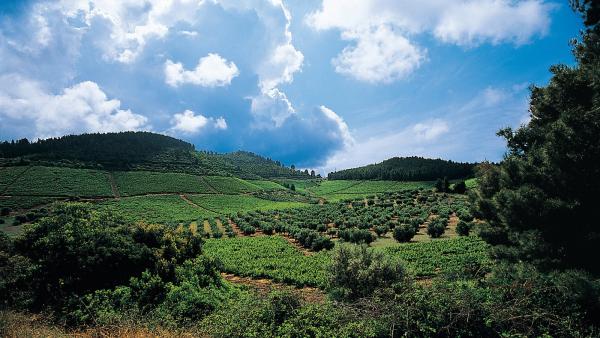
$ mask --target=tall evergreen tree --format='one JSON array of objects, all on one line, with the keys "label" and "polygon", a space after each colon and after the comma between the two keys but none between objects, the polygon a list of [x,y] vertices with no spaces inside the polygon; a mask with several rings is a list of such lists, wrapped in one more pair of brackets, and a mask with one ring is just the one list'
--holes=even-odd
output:
[{"label": "tall evergreen tree", "polygon": [[501,130],[498,134],[507,140],[508,151],[500,166],[486,165],[479,169],[480,184],[474,199],[478,216],[487,219],[488,225],[482,232],[482,236],[494,246],[494,253],[500,258],[531,261],[544,268],[582,268],[595,273],[600,273],[600,225],[596,213],[600,191],[600,91],[600,51],[599,6],[596,1],[583,0],[571,2],[584,16],[586,28],[580,40],[573,42],[573,52],[577,62],[576,66],[556,65],[549,68],[553,75],[547,87],[531,87],[530,113],[532,121],[515,131],[508,128]]}]

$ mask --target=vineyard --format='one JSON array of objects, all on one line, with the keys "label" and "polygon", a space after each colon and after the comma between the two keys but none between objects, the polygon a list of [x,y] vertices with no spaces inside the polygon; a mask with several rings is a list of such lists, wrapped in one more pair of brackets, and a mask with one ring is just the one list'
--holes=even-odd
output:
[{"label": "vineyard", "polygon": [[[330,260],[330,251],[323,251],[310,255],[305,255],[280,236],[261,236],[259,237],[240,237],[228,239],[210,239],[205,242],[204,248],[207,255],[220,259],[226,272],[256,278],[269,278],[273,280],[298,286],[310,286],[325,287],[327,282],[325,270]],[[474,269],[482,272],[489,268],[491,263],[487,253],[487,245],[480,239],[473,237],[459,237],[453,239],[434,241],[427,243],[413,243],[401,244],[395,247],[382,249],[375,248],[403,262],[408,271],[417,278],[430,277],[441,274]]]}]

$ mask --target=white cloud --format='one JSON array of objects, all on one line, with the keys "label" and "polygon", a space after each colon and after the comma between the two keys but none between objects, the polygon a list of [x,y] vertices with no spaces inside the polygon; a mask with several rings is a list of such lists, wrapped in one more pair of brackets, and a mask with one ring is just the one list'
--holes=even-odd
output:
[{"label": "white cloud", "polygon": [[405,37],[396,33],[386,25],[351,31],[345,31],[342,35],[343,40],[356,40],[356,46],[346,47],[332,62],[335,67],[336,72],[352,76],[359,80],[374,83],[382,82],[389,83],[405,77],[418,68],[425,59],[425,51],[415,46]]},{"label": "white cloud", "polygon": [[210,53],[200,59],[195,69],[190,71],[184,69],[182,63],[175,63],[170,60],[166,61],[164,66],[165,80],[167,84],[173,87],[177,87],[181,84],[190,84],[199,85],[205,87],[211,87],[226,86],[230,84],[233,78],[239,75],[238,68],[234,63],[223,58],[217,54]]},{"label": "white cloud", "polygon": [[517,45],[526,44],[534,35],[546,35],[550,22],[548,13],[551,7],[538,0],[532,0],[516,2],[504,0],[487,0],[485,1],[478,1],[460,2],[446,10],[441,17],[434,31],[434,35],[442,41],[466,46],[476,45],[486,42],[497,44],[503,42],[511,42]]},{"label": "white cloud", "polygon": [[288,118],[296,113],[295,110],[285,94],[275,87],[261,95],[251,98],[251,111],[253,114],[255,120],[253,124],[253,128],[263,129],[276,128],[281,126],[286,120]]},{"label": "white cloud", "polygon": [[326,118],[334,122],[337,127],[336,130],[330,131],[330,133],[339,135],[342,140],[344,147],[350,147],[354,145],[355,141],[350,132],[347,123],[336,113],[332,110],[323,105],[319,107],[320,110]]},{"label": "white cloud", "polygon": [[195,37],[199,34],[197,33],[199,32],[195,31],[182,30],[178,32],[178,34],[183,36],[190,37]]},{"label": "white cloud", "polygon": [[121,102],[116,99],[109,99],[96,83],[89,81],[82,82],[65,89],[59,94],[52,94],[45,90],[41,83],[20,76],[16,74],[0,75],[0,115],[9,120],[16,125],[26,125],[31,137],[50,137],[73,133],[92,132],[108,132],[130,130],[149,129],[146,117],[121,108]]},{"label": "white cloud", "polygon": [[319,172],[326,173],[337,170],[361,166],[380,162],[395,156],[412,156],[416,155],[423,156],[436,157],[440,153],[444,153],[442,149],[453,146],[447,143],[438,144],[435,141],[449,130],[446,122],[439,119],[424,121],[404,128],[395,133],[391,133],[369,137],[359,141],[354,141],[348,146],[339,151],[329,158],[326,162],[319,170]]},{"label": "white cloud", "polygon": [[64,0],[52,5],[59,6],[66,18],[73,19],[81,18],[82,24],[89,29],[96,27],[105,27],[102,36],[95,36],[96,44],[101,48],[106,59],[123,63],[133,63],[145,47],[149,39],[159,39],[164,38],[172,27],[179,22],[193,23],[198,9],[204,4],[204,0],[175,0],[171,1],[155,0],[140,1],[136,0],[98,0],[82,1]]},{"label": "white cloud", "polygon": [[214,123],[215,129],[221,130],[225,130],[229,127],[228,126],[225,119],[222,117],[220,117],[216,119]]},{"label": "white cloud", "polygon": [[224,118],[220,117],[216,119],[206,117],[201,114],[197,114],[190,110],[186,110],[181,113],[174,114],[171,120],[171,127],[168,132],[175,134],[194,135],[207,128],[211,127],[217,130],[227,130],[227,124]]},{"label": "white cloud", "polygon": [[[520,45],[529,42],[533,37],[546,35],[550,22],[549,12],[554,7],[543,0],[526,0],[520,1],[500,0],[427,0],[416,2],[409,0],[386,1],[382,0],[323,0],[321,9],[307,15],[305,22],[315,30],[323,30],[336,29],[340,31],[343,39],[356,41],[356,47],[346,47],[333,61],[337,71],[367,82],[389,82],[403,77],[416,69],[424,61],[425,49],[417,47],[410,41],[416,34],[429,33],[442,42],[465,46],[476,46],[483,43],[497,44],[506,42]],[[380,69],[395,69],[390,75]]]},{"label": "white cloud", "polygon": [[189,110],[185,110],[184,112],[174,114],[171,120],[172,125],[171,130],[188,134],[193,134],[197,133],[207,125],[209,120],[204,116],[200,114],[196,115],[193,111]]},{"label": "white cloud", "polygon": [[449,128],[448,124],[444,121],[439,119],[434,119],[432,120],[415,124],[412,129],[417,139],[429,141],[437,139],[440,136],[448,132]]}]

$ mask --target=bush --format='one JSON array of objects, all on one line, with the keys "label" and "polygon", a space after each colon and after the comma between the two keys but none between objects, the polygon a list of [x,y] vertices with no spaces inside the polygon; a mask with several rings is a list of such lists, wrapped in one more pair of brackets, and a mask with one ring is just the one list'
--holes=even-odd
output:
[{"label": "bush", "polygon": [[9,215],[12,210],[10,210],[12,209],[8,207],[4,207],[0,209],[0,216],[5,216]]},{"label": "bush", "polygon": [[414,226],[407,224],[400,224],[394,228],[393,235],[395,239],[399,242],[408,242],[415,236],[416,232]]},{"label": "bush", "polygon": [[379,288],[389,288],[394,286],[404,280],[405,274],[403,267],[397,262],[380,252],[368,249],[366,245],[355,246],[355,245],[342,244],[337,246],[332,255],[331,264],[328,268],[329,278],[329,290],[331,294],[335,299],[349,300],[354,300],[372,295],[375,290]]},{"label": "bush", "polygon": [[427,229],[428,235],[432,238],[438,238],[445,232],[445,228],[447,224],[447,220],[439,217],[430,222]]},{"label": "bush", "polygon": [[471,228],[471,224],[462,220],[457,224],[456,231],[460,236],[468,236],[470,232]]},{"label": "bush", "polygon": [[390,229],[386,226],[376,226],[374,229],[374,230],[379,237],[380,237],[386,234],[389,230]]}]

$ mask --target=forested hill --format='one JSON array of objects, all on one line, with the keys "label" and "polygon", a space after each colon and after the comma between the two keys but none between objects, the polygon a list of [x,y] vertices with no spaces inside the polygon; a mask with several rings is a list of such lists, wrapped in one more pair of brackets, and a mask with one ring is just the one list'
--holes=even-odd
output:
[{"label": "forested hill", "polygon": [[461,163],[439,159],[430,159],[419,157],[394,157],[380,163],[329,173],[328,178],[332,180],[385,180],[408,181],[426,181],[444,177],[451,179],[468,177],[472,175],[475,164],[467,163]]},{"label": "forested hill", "polygon": [[200,175],[235,176],[247,179],[292,177],[297,178],[307,178],[311,176],[303,172],[286,167],[279,162],[248,152],[239,151],[227,154],[195,150],[194,145],[172,137],[148,132],[121,132],[117,133],[103,133],[74,135],[45,139],[31,142],[26,139],[0,143],[0,165],[25,165],[30,164],[90,168],[98,168],[122,170],[141,170],[190,173]]}]

